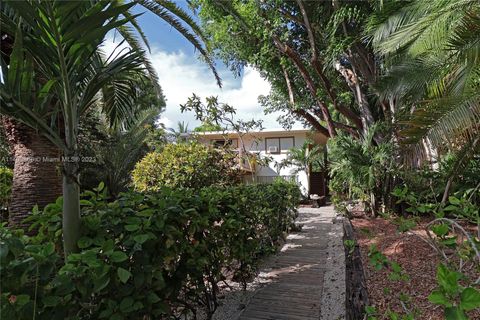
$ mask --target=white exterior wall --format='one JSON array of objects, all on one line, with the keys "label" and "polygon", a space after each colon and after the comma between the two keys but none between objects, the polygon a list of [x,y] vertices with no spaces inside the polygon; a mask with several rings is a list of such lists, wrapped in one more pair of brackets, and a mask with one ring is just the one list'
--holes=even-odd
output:
[{"label": "white exterior wall", "polygon": [[264,136],[255,138],[249,137],[244,138],[245,147],[246,151],[258,154],[261,158],[268,157],[274,159],[269,163],[268,167],[257,165],[255,175],[261,179],[261,177],[283,176],[289,176],[296,175],[299,184],[303,194],[306,194],[308,189],[308,178],[307,173],[303,170],[295,174],[294,171],[295,168],[290,166],[282,168],[279,172],[277,167],[280,162],[287,158],[288,150],[281,150],[279,154],[272,154],[267,152],[265,144],[265,138],[293,137],[294,139],[294,147],[297,148],[302,147],[306,139],[306,134],[301,134],[283,135],[281,136],[265,133]]},{"label": "white exterior wall", "polygon": [[[294,167],[287,167],[283,168],[278,172],[277,165],[288,156],[288,149],[280,150],[280,153],[269,153],[266,149],[265,138],[294,138],[294,148],[301,148],[307,138],[308,130],[293,131],[264,131],[246,134],[240,139],[236,133],[223,133],[215,132],[201,133],[197,135],[197,139],[202,143],[207,144],[211,144],[212,140],[222,140],[226,138],[231,139],[237,139],[241,150],[242,140],[246,151],[257,154],[262,158],[267,156],[273,159],[268,166],[263,166],[257,165],[255,174],[257,181],[262,181],[262,177],[269,180],[272,178],[265,177],[288,176],[296,175],[296,179],[302,191],[302,193],[306,195],[308,188],[308,174],[303,170],[294,175]],[[318,134],[313,137],[316,143],[326,144],[326,137]],[[251,181],[251,177],[245,176],[246,181]]]}]

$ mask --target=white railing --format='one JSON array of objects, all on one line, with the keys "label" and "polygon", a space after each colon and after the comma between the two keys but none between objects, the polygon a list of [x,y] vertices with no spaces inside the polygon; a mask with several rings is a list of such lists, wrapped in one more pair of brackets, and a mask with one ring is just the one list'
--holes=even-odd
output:
[{"label": "white railing", "polygon": [[256,183],[271,183],[276,179],[280,178],[290,182],[293,182],[298,183],[298,177],[295,175],[280,175],[276,176],[257,176],[255,177]]}]

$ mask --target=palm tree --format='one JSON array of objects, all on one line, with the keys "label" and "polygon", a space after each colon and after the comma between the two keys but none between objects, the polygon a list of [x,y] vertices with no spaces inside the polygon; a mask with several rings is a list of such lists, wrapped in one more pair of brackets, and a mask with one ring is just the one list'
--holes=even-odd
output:
[{"label": "palm tree", "polygon": [[[316,145],[312,145],[308,141],[303,144],[302,148],[293,148],[289,150],[287,157],[278,164],[278,168],[281,169],[287,167],[293,167],[292,173],[297,174],[302,171],[307,173],[307,176],[310,176],[311,171],[325,171],[324,150],[324,146]],[[310,197],[310,190],[307,190],[307,196]]]},{"label": "palm tree", "polygon": [[[132,50],[119,53],[113,58],[106,59],[100,49],[106,33],[113,29],[126,23],[128,18],[119,19],[119,14],[131,8],[132,4],[125,5],[103,2],[35,2],[10,2],[2,8],[2,26],[7,33],[15,35],[8,66],[2,58],[3,81],[0,86],[1,109],[2,113],[26,126],[31,132],[29,138],[38,139],[37,144],[48,140],[47,155],[55,156],[56,148],[62,152],[63,233],[66,254],[76,250],[76,242],[80,234],[79,175],[79,157],[77,141],[79,122],[79,117],[100,101],[104,112],[109,116],[112,124],[118,123],[122,119],[135,118],[135,103],[139,79],[146,81],[144,59],[140,53]],[[24,163],[15,163],[16,181],[13,192],[18,192],[18,177]],[[15,156],[22,162],[33,162],[29,156],[15,150]],[[39,180],[47,177],[40,173]],[[38,159],[43,163],[51,160]],[[27,184],[23,188],[33,187]]]},{"label": "palm tree", "polygon": [[[134,102],[138,94],[138,81],[150,81],[152,86],[157,87],[156,75],[133,31],[136,30],[147,45],[146,38],[129,10],[136,2],[129,3],[97,1],[40,2],[34,1],[3,1],[0,14],[2,26],[2,78],[0,90],[2,121],[7,130],[9,140],[14,144],[15,172],[11,213],[11,222],[18,225],[34,204],[43,205],[50,202],[63,191],[64,199],[64,236],[66,253],[75,250],[79,229],[78,172],[78,152],[77,139],[79,117],[94,105],[99,105],[108,116],[112,125],[124,125],[137,116]],[[142,5],[169,23],[190,41],[205,57],[220,85],[220,81],[202,43],[201,33],[189,16],[171,1],[137,1]],[[131,46],[132,50],[113,54],[106,60],[99,49],[105,36],[111,29],[116,29]],[[59,157],[63,153],[63,168],[59,168],[54,161],[39,163],[31,159],[54,159]],[[186,30],[180,21],[184,21],[192,31]],[[63,187],[59,182],[58,176],[63,176]]]},{"label": "palm tree", "polygon": [[122,130],[105,128],[109,138],[105,147],[100,150],[100,156],[105,165],[99,170],[95,170],[97,183],[103,181],[108,189],[110,195],[115,196],[124,191],[131,185],[131,173],[134,168],[136,163],[149,151],[146,141],[147,137],[152,131],[152,119],[155,119],[158,114],[158,110],[153,109],[151,110],[146,110],[133,125],[126,130]]},{"label": "palm tree", "polygon": [[170,138],[175,142],[177,143],[186,141],[186,137],[183,135],[189,132],[188,124],[183,121],[178,121],[177,124],[177,128],[170,128],[168,129]]},{"label": "palm tree", "polygon": [[[443,150],[448,149],[459,150],[459,147],[480,133],[480,93],[479,89],[480,67],[480,11],[476,0],[424,1],[416,0],[405,6],[404,3],[392,3],[383,8],[374,19],[372,37],[376,49],[385,59],[387,71],[379,85],[385,99],[396,100],[398,123],[402,127],[401,136],[406,144],[413,145],[416,155],[422,158],[428,158],[428,150],[422,145],[430,145],[435,149]],[[395,6],[402,6],[393,10]]]},{"label": "palm tree", "polygon": [[352,137],[347,135],[341,135],[328,141],[329,151],[329,163],[330,173],[332,177],[330,184],[331,190],[336,191],[342,194],[346,193],[351,198],[359,198],[369,205],[374,215],[376,215],[378,209],[380,197],[384,197],[384,205],[390,192],[389,185],[389,179],[393,172],[394,165],[393,156],[393,146],[388,140],[381,143],[376,143],[374,137],[379,129],[379,125],[373,125],[369,129],[366,135],[358,139]]},{"label": "palm tree", "polygon": [[458,154],[458,162],[449,174],[446,184],[443,201],[447,199],[453,177],[458,173],[458,169],[480,150],[479,136],[480,132],[480,9],[476,0],[424,1],[417,0],[404,7],[394,9],[399,3],[387,4],[375,19],[380,22],[373,28],[372,37],[377,51],[384,56],[388,67],[387,72],[379,86],[385,99],[396,101],[399,118],[397,122],[401,129],[400,136],[410,152],[403,153],[411,164],[417,165],[424,160],[437,161],[437,156],[450,151]]}]

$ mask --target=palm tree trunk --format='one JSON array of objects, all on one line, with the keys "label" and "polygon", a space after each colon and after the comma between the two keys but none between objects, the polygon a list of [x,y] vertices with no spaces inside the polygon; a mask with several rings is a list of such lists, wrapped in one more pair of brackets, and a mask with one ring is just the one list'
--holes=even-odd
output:
[{"label": "palm tree trunk", "polygon": [[25,228],[29,227],[23,221],[29,214],[36,204],[41,209],[48,204],[54,202],[62,193],[61,185],[60,160],[60,154],[58,148],[47,139],[34,130],[24,125],[13,120],[3,117],[2,122],[6,132],[7,138],[12,147],[14,158],[14,172],[12,190],[12,195],[9,210],[9,224],[18,227]]},{"label": "palm tree trunk", "polygon": [[65,256],[66,257],[71,253],[78,251],[77,242],[80,236],[81,228],[80,205],[80,196],[78,180],[78,163],[74,156],[68,156],[67,154],[63,179],[63,232]]}]

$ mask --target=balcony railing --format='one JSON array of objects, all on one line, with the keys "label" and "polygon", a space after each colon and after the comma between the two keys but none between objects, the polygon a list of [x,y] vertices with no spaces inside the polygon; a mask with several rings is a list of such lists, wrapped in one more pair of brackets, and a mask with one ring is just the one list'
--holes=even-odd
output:
[{"label": "balcony railing", "polygon": [[255,178],[255,182],[258,183],[272,183],[275,179],[279,179],[280,178],[285,180],[286,181],[298,183],[298,177],[295,175],[280,175],[276,176],[256,176]]},{"label": "balcony railing", "polygon": [[242,151],[243,150],[234,150],[237,152],[237,156],[239,169],[243,172],[247,173],[251,173],[255,172],[255,166],[254,155],[250,153]]}]

